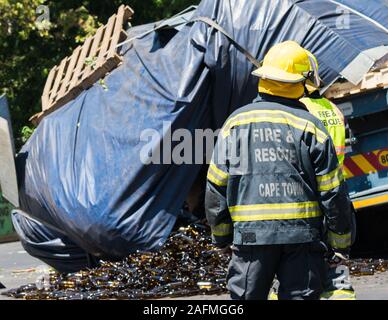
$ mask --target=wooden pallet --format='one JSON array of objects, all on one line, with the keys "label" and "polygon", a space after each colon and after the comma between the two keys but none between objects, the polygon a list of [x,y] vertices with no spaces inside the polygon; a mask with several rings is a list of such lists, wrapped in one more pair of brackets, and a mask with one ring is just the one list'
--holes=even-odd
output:
[{"label": "wooden pallet", "polygon": [[47,115],[58,109],[70,101],[74,99],[81,93],[89,88],[108,73],[122,63],[122,58],[118,53],[117,44],[126,39],[127,35],[124,29],[126,24],[135,12],[128,6],[123,5],[119,7],[117,14],[110,17],[106,25],[101,26],[96,32],[94,36],[87,38],[82,46],[77,47],[73,52],[71,56],[65,58],[56,66],[49,73],[44,89],[42,97],[42,111],[29,119],[36,125]]},{"label": "wooden pallet", "polygon": [[369,91],[378,89],[383,88],[388,86],[388,62],[385,62],[378,71],[371,72],[366,75],[363,80],[360,84],[356,86],[350,83],[351,82],[336,83],[329,88],[325,93],[325,97],[329,99],[340,99],[349,96],[363,93]]}]

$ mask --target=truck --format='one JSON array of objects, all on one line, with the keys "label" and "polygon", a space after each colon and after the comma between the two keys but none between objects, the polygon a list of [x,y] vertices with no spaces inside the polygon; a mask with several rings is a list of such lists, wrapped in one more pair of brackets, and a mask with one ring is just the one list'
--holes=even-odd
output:
[{"label": "truck", "polygon": [[353,251],[360,256],[370,257],[371,253],[380,256],[387,253],[388,243],[388,64],[386,61],[374,71],[366,75],[362,83],[356,87],[347,82],[336,83],[327,90],[326,97],[334,101],[343,112],[347,120],[348,137],[347,142],[346,157],[344,165],[344,171],[350,195],[357,213],[357,239]]}]

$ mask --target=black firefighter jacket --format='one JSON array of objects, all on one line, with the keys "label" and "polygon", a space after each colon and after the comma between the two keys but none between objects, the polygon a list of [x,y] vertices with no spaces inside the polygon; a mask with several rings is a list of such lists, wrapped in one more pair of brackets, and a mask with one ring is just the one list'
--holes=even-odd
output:
[{"label": "black firefighter jacket", "polygon": [[351,224],[352,210],[351,203],[331,138],[322,123],[303,108],[299,101],[263,95],[253,103],[238,110],[229,117],[220,132],[209,169],[205,203],[207,219],[211,227],[213,240],[216,245],[222,247],[233,242],[236,245],[264,245],[305,243],[322,240],[323,224],[324,219],[327,227],[329,243],[333,249],[347,249],[351,243]]}]

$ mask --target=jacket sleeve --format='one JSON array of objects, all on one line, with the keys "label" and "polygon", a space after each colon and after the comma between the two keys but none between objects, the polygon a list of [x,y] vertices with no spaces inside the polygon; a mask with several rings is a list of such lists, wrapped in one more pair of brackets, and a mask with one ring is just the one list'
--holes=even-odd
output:
[{"label": "jacket sleeve", "polygon": [[334,145],[323,126],[322,125],[320,133],[326,135],[326,138],[317,141],[317,138],[313,138],[313,143],[310,147],[310,155],[313,163],[316,176],[316,182],[318,195],[321,209],[322,209],[326,219],[326,224],[328,231],[328,244],[335,250],[346,250],[350,248],[352,240],[352,222],[353,208],[344,179],[342,167],[339,165]]},{"label": "jacket sleeve", "polygon": [[227,186],[229,175],[227,161],[227,147],[226,140],[220,136],[218,139],[209,168],[207,178],[207,185],[205,199],[206,216],[212,232],[212,239],[214,244],[219,247],[225,247],[233,242],[233,226],[227,203]]}]

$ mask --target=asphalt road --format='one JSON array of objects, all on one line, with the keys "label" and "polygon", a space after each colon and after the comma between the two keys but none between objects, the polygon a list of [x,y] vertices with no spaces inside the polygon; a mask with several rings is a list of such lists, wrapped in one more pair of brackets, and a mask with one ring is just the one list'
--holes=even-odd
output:
[{"label": "asphalt road", "polygon": [[[15,288],[26,284],[35,282],[35,280],[47,270],[48,266],[36,259],[28,255],[24,250],[19,242],[0,244],[0,282],[8,289]],[[359,300],[388,300],[388,272],[386,272],[370,276],[358,278],[353,278],[353,283]],[[228,299],[228,295],[223,295],[219,296],[202,296],[192,297],[189,299],[210,300],[221,300]],[[0,295],[0,299],[8,299],[5,297]],[[1,294],[4,290],[0,290]]]}]

